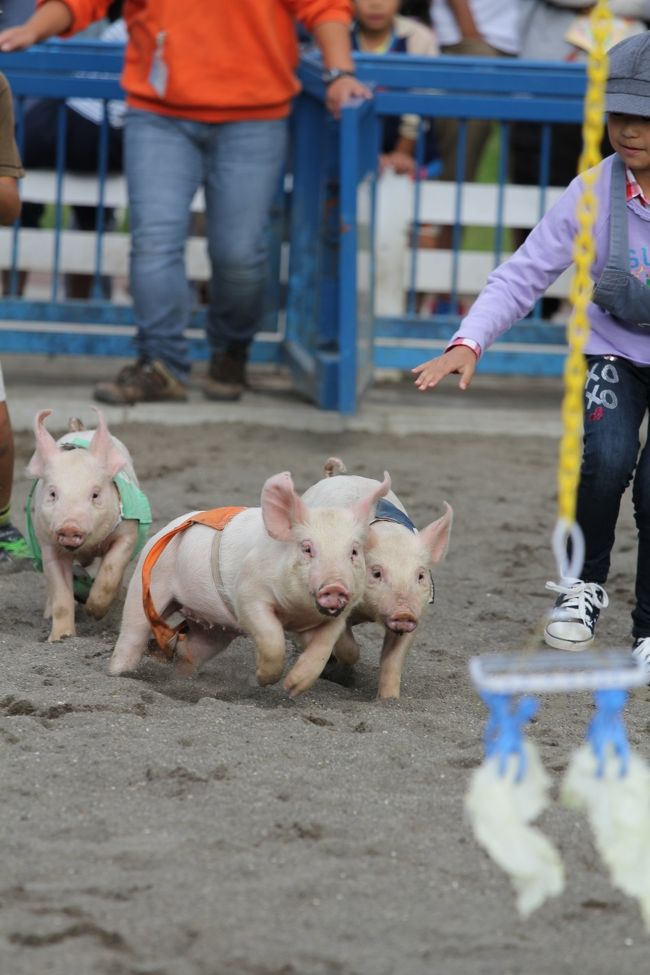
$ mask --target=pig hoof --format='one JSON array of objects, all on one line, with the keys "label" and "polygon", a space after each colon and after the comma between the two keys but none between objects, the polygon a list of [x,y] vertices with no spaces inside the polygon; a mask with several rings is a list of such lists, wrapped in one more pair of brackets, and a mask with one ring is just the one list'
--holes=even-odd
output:
[{"label": "pig hoof", "polygon": [[66,639],[75,635],[74,631],[70,632],[64,632],[56,633],[53,631],[49,634],[47,642],[51,643],[60,642]]},{"label": "pig hoof", "polygon": [[277,683],[282,678],[283,665],[279,666],[262,668],[264,667],[258,667],[256,671],[257,682],[262,686],[266,686]]},{"label": "pig hoof", "polygon": [[301,675],[300,671],[297,672],[291,671],[287,676],[283,684],[284,689],[289,693],[290,698],[294,698],[310,688],[315,682],[319,675],[308,672]]},{"label": "pig hoof", "polygon": [[140,659],[139,655],[135,661],[127,658],[122,658],[116,657],[114,653],[109,660],[107,671],[111,675],[115,675],[116,676],[126,672],[130,672],[136,669]]},{"label": "pig hoof", "polygon": [[112,602],[112,594],[96,594],[91,591],[85,604],[87,612],[95,619],[100,619],[105,616]]}]

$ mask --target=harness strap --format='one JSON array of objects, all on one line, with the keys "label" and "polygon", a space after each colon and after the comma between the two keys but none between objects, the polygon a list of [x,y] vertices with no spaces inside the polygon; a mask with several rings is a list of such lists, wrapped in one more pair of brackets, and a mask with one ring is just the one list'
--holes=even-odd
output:
[{"label": "harness strap", "polygon": [[611,171],[610,208],[610,230],[609,253],[606,267],[629,272],[628,227],[628,222],[626,200],[626,184],[625,165],[621,157],[615,154]]},{"label": "harness strap", "polygon": [[143,607],[150,624],[154,638],[163,655],[167,660],[172,658],[177,640],[185,639],[186,624],[184,620],[175,627],[170,626],[158,612],[154,604],[151,590],[152,572],[157,561],[173,537],[195,524],[200,524],[221,532],[235,516],[245,510],[245,507],[232,506],[212,509],[194,514],[155,540],[144,559],[142,567]]}]

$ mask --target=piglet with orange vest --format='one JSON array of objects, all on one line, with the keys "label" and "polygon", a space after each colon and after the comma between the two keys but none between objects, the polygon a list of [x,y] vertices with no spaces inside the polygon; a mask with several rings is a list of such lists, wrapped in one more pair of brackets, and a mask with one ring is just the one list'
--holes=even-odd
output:
[{"label": "piglet with orange vest", "polygon": [[[165,657],[173,658],[179,671],[192,674],[211,657],[225,649],[237,635],[249,635],[255,643],[257,679],[262,686],[280,681],[285,665],[285,631],[300,634],[303,652],[285,677],[284,686],[293,697],[309,688],[318,678],[345,629],[347,616],[362,596],[365,583],[364,546],[377,501],[391,489],[388,473],[353,503],[324,508],[307,506],[296,492],[289,472],[271,476],[263,485],[260,507],[202,512],[178,518],[147,543],[127,591],[120,633],[108,667],[112,675],[134,670],[145,653],[152,632]],[[183,624],[173,629],[168,617],[179,611]]]}]

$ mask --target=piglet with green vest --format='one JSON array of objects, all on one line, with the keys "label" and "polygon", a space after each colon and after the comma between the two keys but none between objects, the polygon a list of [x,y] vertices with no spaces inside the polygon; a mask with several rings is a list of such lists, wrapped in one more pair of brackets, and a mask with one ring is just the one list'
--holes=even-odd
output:
[{"label": "piglet with green vest", "polygon": [[56,441],[43,425],[51,410],[42,410],[36,415],[34,426],[36,449],[27,469],[36,479],[28,500],[26,512],[29,541],[36,566],[44,572],[47,590],[45,617],[51,620],[50,643],[75,634],[75,598],[73,586],[73,568],[75,564],[86,567],[99,560],[94,580],[86,574],[90,587],[86,601],[86,609],[95,618],[103,618],[119,591],[125,570],[130,560],[144,546],[151,523],[151,512],[146,498],[140,489],[130,454],[124,444],[110,434],[101,411],[97,410],[98,422],[96,430],[85,430],[78,421],[71,421],[70,431]]}]

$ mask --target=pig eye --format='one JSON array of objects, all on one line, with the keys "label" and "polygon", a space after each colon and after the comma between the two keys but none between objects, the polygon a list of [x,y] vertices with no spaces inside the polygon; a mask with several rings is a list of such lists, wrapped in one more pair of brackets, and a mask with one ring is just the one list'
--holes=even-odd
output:
[{"label": "pig eye", "polygon": [[99,499],[100,495],[100,491],[99,489],[95,489],[92,494],[92,500],[95,501]]},{"label": "pig eye", "polygon": [[358,558],[359,554],[359,549],[355,545],[352,549],[352,558],[354,559]]},{"label": "pig eye", "polygon": [[48,496],[51,501],[55,501],[57,497],[56,491],[54,488],[50,488],[48,494]]},{"label": "pig eye", "polygon": [[311,543],[308,541],[302,541],[301,548],[302,552],[310,557],[313,557],[313,551]]},{"label": "pig eye", "polygon": [[373,579],[378,580],[382,579],[382,571],[380,567],[376,566],[371,569],[371,575]]},{"label": "pig eye", "polygon": [[426,576],[425,572],[421,570],[418,575],[418,582],[422,582],[425,581]]}]

